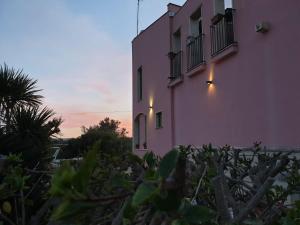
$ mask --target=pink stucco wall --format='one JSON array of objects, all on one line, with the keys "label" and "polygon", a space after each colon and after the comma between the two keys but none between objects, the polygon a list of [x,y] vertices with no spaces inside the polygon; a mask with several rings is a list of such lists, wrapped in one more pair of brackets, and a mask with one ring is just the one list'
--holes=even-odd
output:
[{"label": "pink stucco wall", "polygon": [[[133,40],[133,118],[142,113],[147,116],[147,149],[163,154],[171,149],[173,145],[190,144],[199,146],[209,143],[216,145],[250,146],[254,141],[262,141],[264,145],[272,147],[300,147],[300,141],[300,0],[238,0],[234,1],[233,6],[236,10],[235,15],[235,38],[238,43],[238,52],[216,63],[215,59],[211,57],[210,28],[213,11],[213,0],[188,0],[180,9],[173,5],[170,9],[177,12],[172,20],[167,13],[160,18]],[[186,39],[189,34],[189,17],[201,4],[204,35],[204,55],[206,63],[205,70],[189,77],[186,72]],[[179,28],[181,29],[183,58],[183,82],[169,88],[170,64],[167,54],[170,50],[170,34]],[[136,96],[136,83],[137,69],[143,66],[143,100],[138,102]],[[264,34],[255,32],[255,24],[265,21],[270,24],[270,31]],[[163,128],[155,129],[155,112],[163,111]],[[212,78],[214,83],[211,87],[205,83]],[[153,105],[153,109],[149,109],[149,105]],[[135,150],[138,154],[143,151]]]}]

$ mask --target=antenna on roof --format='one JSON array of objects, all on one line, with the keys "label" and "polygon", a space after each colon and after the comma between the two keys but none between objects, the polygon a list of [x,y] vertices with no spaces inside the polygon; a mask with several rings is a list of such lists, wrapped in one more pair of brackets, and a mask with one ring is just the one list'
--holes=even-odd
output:
[{"label": "antenna on roof", "polygon": [[139,32],[139,15],[140,5],[140,1],[143,1],[141,0],[137,0],[137,36]]}]

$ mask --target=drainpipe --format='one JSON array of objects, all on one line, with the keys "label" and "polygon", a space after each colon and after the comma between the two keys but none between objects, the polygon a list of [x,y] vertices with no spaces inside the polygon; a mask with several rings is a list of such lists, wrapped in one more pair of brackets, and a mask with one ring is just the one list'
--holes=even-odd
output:
[{"label": "drainpipe", "polygon": [[[171,141],[172,149],[175,145],[175,123],[174,101],[174,91],[173,87],[170,87],[170,101],[171,107],[170,105],[171,111]],[[168,7],[169,21],[169,48],[171,52],[173,48],[173,43],[172,39],[173,35],[173,20],[175,13],[172,9],[172,7],[169,3]],[[170,72],[171,74],[171,71]]]}]

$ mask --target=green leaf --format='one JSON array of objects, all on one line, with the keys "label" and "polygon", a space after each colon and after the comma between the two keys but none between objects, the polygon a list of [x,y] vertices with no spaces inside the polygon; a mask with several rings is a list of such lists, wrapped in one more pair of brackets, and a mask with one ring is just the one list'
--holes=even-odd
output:
[{"label": "green leaf", "polygon": [[284,217],[286,218],[282,218],[280,221],[282,225],[297,225],[297,223],[292,219],[288,217]]},{"label": "green leaf", "polygon": [[264,224],[263,221],[255,219],[250,219],[246,220],[242,223],[249,225],[263,225]]},{"label": "green leaf", "polygon": [[50,192],[51,195],[56,196],[65,196],[66,192],[71,190],[73,181],[75,175],[75,171],[73,167],[72,168],[69,162],[65,162],[55,173],[52,179],[52,184],[49,192]]},{"label": "green leaf", "polygon": [[172,150],[165,155],[160,162],[159,169],[159,173],[162,178],[167,178],[176,166],[179,156],[179,151],[175,149],[173,150]]},{"label": "green leaf", "polygon": [[137,210],[136,208],[132,206],[132,204],[131,199],[129,200],[127,200],[123,206],[123,216],[124,220],[125,218],[129,220],[129,221],[133,219],[134,219],[135,215],[136,217]]},{"label": "green leaf", "polygon": [[70,219],[78,214],[81,214],[87,210],[94,208],[97,205],[94,203],[86,202],[76,201],[78,202],[70,201],[64,201],[55,209],[51,217],[52,220],[65,220]]},{"label": "green leaf", "polygon": [[175,191],[169,191],[164,195],[162,192],[161,194],[154,197],[154,201],[156,208],[157,208],[162,211],[170,211],[177,210],[179,207],[181,203],[181,200],[177,195]]},{"label": "green leaf", "polygon": [[170,225],[189,225],[187,222],[181,219],[180,220],[176,220],[172,221],[172,224]]},{"label": "green leaf", "polygon": [[149,170],[146,170],[144,177],[144,179],[150,181],[154,181],[158,180],[159,177],[157,171],[156,171],[152,169],[147,169]]},{"label": "green leaf", "polygon": [[129,219],[123,218],[123,225],[130,225],[131,223],[131,221]]},{"label": "green leaf", "polygon": [[[74,179],[74,185],[79,192],[84,193],[86,192],[88,187],[88,183],[90,179],[92,173],[97,161],[97,151],[98,149],[94,146],[87,154],[81,165],[79,170],[75,176]],[[97,142],[96,145],[98,144]]]},{"label": "green leaf", "polygon": [[157,158],[153,152],[148,152],[144,155],[143,160],[148,164],[146,165],[150,168],[154,168],[157,162]]},{"label": "green leaf", "polygon": [[199,224],[203,223],[208,222],[215,218],[215,216],[213,212],[208,208],[203,206],[195,206],[191,204],[188,200],[183,200],[179,209],[179,213],[183,215],[182,216],[188,223],[195,224]]},{"label": "green leaf", "polygon": [[111,181],[112,187],[116,188],[120,188],[120,187],[125,189],[128,190],[132,187],[132,185],[129,180],[124,177],[123,175],[119,174],[118,174],[113,177],[112,177]]},{"label": "green leaf", "polygon": [[149,199],[156,193],[158,189],[154,186],[150,184],[143,183],[141,184],[140,184],[135,193],[132,199],[132,203],[133,207],[136,207],[144,203]]},{"label": "green leaf", "polygon": [[213,219],[214,217],[214,216],[211,211],[207,208],[202,206],[192,206],[184,215],[186,220],[190,223],[200,224],[204,222],[207,222]]},{"label": "green leaf", "polygon": [[132,153],[128,153],[128,159],[130,162],[134,162],[140,164],[144,163],[143,162],[143,160],[138,156]]}]

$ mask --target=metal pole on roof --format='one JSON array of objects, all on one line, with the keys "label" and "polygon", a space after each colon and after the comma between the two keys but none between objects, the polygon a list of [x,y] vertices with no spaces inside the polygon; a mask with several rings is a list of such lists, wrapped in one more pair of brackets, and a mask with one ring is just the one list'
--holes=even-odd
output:
[{"label": "metal pole on roof", "polygon": [[140,3],[141,0],[138,0],[137,3],[137,34],[138,36],[139,28],[139,17]]}]

